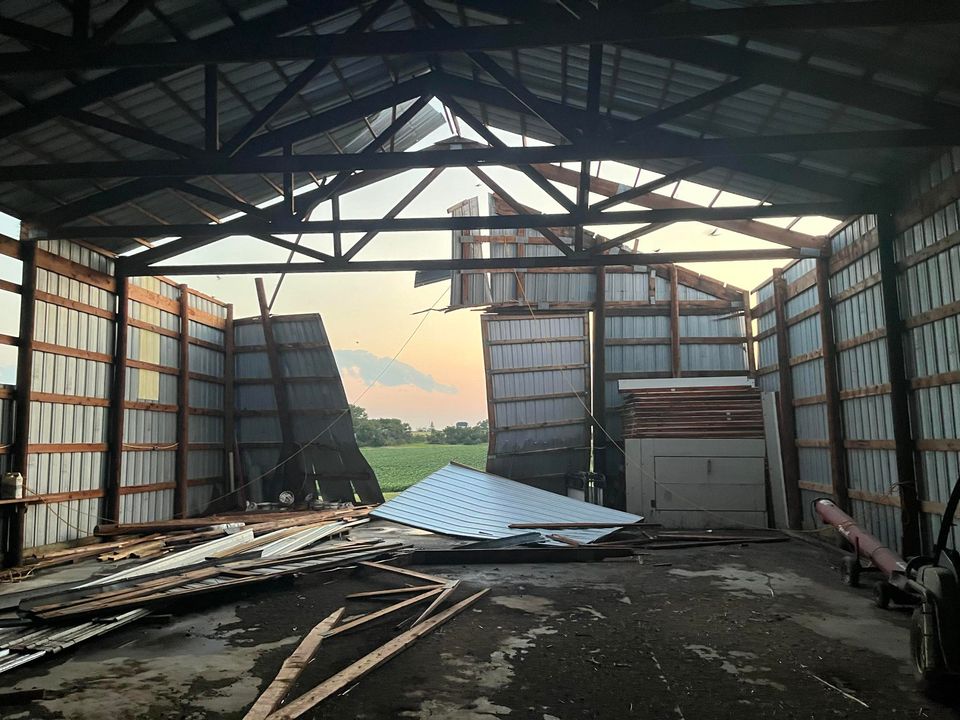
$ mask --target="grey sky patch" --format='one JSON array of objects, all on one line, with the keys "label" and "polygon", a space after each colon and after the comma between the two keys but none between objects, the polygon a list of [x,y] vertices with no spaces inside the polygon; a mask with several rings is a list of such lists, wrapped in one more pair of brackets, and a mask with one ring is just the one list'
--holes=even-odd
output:
[{"label": "grey sky patch", "polygon": [[[458,394],[458,388],[438,382],[430,375],[409,364],[396,360],[378,381],[382,385],[392,387],[411,385],[428,392],[436,392],[446,394]],[[341,373],[354,372],[366,383],[372,383],[390,362],[390,358],[375,355],[365,350],[345,349],[335,349],[334,353]]]}]

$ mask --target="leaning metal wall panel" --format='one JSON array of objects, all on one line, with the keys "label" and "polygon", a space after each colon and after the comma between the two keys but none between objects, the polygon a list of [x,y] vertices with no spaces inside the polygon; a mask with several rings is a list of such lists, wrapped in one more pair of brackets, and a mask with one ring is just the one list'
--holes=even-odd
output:
[{"label": "leaning metal wall panel", "polygon": [[357,446],[347,400],[329,340],[319,314],[271,317],[282,373],[282,388],[292,415],[291,437],[285,439],[278,412],[277,398],[260,317],[235,321],[236,432],[240,450],[242,478],[249,486],[248,493],[254,501],[275,501],[280,490],[287,489],[301,495],[321,496],[324,500],[353,500],[357,484],[375,482],[375,476]]},{"label": "leaning metal wall panel", "polygon": [[484,314],[481,319],[487,387],[487,395],[490,436],[487,468],[489,472],[519,480],[556,492],[566,492],[565,473],[587,470],[590,463],[589,320],[586,312],[577,313],[530,315]]}]

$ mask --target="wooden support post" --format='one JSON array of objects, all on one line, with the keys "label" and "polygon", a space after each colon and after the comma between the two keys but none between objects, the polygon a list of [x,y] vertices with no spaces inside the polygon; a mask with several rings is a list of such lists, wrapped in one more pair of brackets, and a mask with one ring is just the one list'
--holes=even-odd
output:
[{"label": "wooden support post", "polygon": [[[259,303],[262,327],[274,391],[282,440],[281,460],[291,455],[295,449],[294,433],[288,397],[286,391],[281,361],[274,334],[262,278],[257,277],[255,281]],[[291,463],[287,463],[282,470],[281,477],[292,479],[296,473],[291,471],[294,467]]]},{"label": "wooden support post", "polygon": [[800,529],[802,525],[802,508],[799,485],[799,456],[796,440],[796,429],[793,382],[790,360],[789,330],[786,314],[786,283],[781,269],[774,269],[774,304],[778,361],[781,448],[785,495],[788,507],[788,524],[791,529]]},{"label": "wooden support post", "polygon": [[886,331],[887,357],[889,372],[891,410],[894,436],[898,486],[901,502],[902,545],[901,554],[906,558],[922,553],[923,546],[918,481],[919,474],[916,469],[915,445],[911,429],[909,407],[909,383],[904,352],[905,330],[899,302],[895,248],[896,229],[892,212],[877,213],[878,250]]},{"label": "wooden support post", "polygon": [[594,472],[606,474],[606,452],[607,448],[606,423],[606,374],[605,357],[606,329],[605,325],[606,315],[605,289],[606,285],[606,270],[601,267],[596,269],[596,282],[593,337],[593,386],[592,399],[594,423],[593,434],[593,466]]},{"label": "wooden support post", "polygon": [[[37,272],[35,243],[21,243],[20,248],[20,257],[22,261],[21,297],[18,351],[15,396],[15,411],[11,471],[20,473],[24,476],[26,489],[32,487],[32,479],[28,471],[30,422],[34,349],[34,338],[36,307],[36,286]],[[8,514],[7,534],[3,549],[5,566],[16,566],[22,564],[23,552],[26,504],[17,504],[14,510]]]},{"label": "wooden support post", "polygon": [[670,329],[671,351],[671,368],[673,377],[682,377],[681,349],[680,336],[679,289],[678,272],[675,265],[670,265]]},{"label": "wooden support post", "polygon": [[[234,390],[235,361],[234,350],[234,308],[232,304],[228,304],[226,308],[226,315],[224,329],[224,430],[223,441],[224,475],[227,480],[227,490],[232,491],[236,486],[236,471],[235,462],[239,462],[239,458],[234,457],[235,435],[235,413]],[[241,501],[245,498],[244,488],[240,488],[237,499]]]},{"label": "wooden support post", "polygon": [[747,357],[747,365],[749,377],[755,377],[756,373],[756,357],[754,344],[753,327],[753,319],[750,304],[750,291],[744,291],[742,295],[743,299],[743,305],[746,353]]},{"label": "wooden support post", "polygon": [[115,326],[115,345],[113,359],[113,370],[110,401],[108,443],[110,456],[106,492],[102,514],[110,523],[119,523],[121,510],[120,491],[122,480],[123,448],[124,436],[126,380],[128,348],[129,304],[129,278],[117,278],[117,310]]},{"label": "wooden support post", "polygon": [[842,421],[842,409],[839,391],[838,364],[833,323],[833,306],[830,295],[829,276],[829,259],[819,258],[816,264],[817,289],[820,308],[821,343],[824,372],[827,424],[832,485],[837,505],[847,513],[851,512],[845,461],[844,436]]},{"label": "wooden support post", "polygon": [[174,503],[175,517],[186,517],[188,513],[188,473],[190,384],[189,377],[189,290],[187,285],[180,285],[179,311],[180,323],[179,371],[178,388],[178,404],[176,438],[175,478],[176,484]]}]

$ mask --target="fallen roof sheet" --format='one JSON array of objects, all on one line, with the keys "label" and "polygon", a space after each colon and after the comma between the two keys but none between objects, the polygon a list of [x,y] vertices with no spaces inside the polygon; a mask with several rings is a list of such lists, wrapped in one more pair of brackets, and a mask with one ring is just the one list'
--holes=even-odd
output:
[{"label": "fallen roof sheet", "polygon": [[[499,538],[517,535],[518,531],[507,526],[512,523],[558,522],[584,522],[633,524],[644,520],[640,516],[594,505],[546,491],[459,464],[450,463],[374,510],[372,516],[447,535],[477,539]],[[611,533],[611,529],[577,529],[563,532],[565,536],[582,543],[589,543]]]}]

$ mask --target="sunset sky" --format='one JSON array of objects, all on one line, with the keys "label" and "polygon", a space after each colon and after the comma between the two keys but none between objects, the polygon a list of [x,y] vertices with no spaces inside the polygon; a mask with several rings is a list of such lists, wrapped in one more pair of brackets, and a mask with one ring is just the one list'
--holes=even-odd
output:
[{"label": "sunset sky", "polygon": [[[337,356],[349,400],[366,408],[372,417],[400,417],[415,427],[477,421],[486,417],[485,388],[478,311],[439,312],[448,305],[449,281],[414,289],[412,272],[341,274],[287,275],[273,313],[321,312]],[[768,243],[696,223],[679,223],[641,238],[638,251],[770,248]],[[488,193],[466,169],[451,167],[399,216],[437,216],[465,198]],[[381,234],[356,257],[363,259],[450,257],[450,232]],[[428,171],[416,169],[341,198],[341,217],[380,217]],[[172,263],[286,261],[287,251],[247,238],[230,238],[178,257]],[[209,276],[175,278],[234,305],[236,318],[258,313],[253,276]],[[784,260],[690,265],[691,269],[747,289],[760,284]],[[487,172],[520,201],[545,212],[561,211],[554,201],[517,171],[490,168]],[[0,298],[0,332],[17,334],[15,300],[4,292]],[[685,181],[675,190],[678,198],[708,204],[717,191]],[[603,177],[633,186],[637,169],[605,161],[600,169]],[[793,227],[798,231],[822,235],[837,224],[834,220],[807,217]],[[0,368],[5,382],[11,382],[15,356],[11,348],[0,349]],[[16,263],[0,257],[0,277],[20,281]],[[332,253],[330,236],[308,236],[303,244]],[[395,363],[372,388],[366,388],[412,335]],[[445,125],[415,147],[425,146],[451,136]],[[724,192],[716,205],[747,204],[754,202]],[[610,237],[629,230],[629,225],[590,228]],[[15,223],[0,222],[0,232],[16,236]],[[317,219],[329,218],[328,202],[313,215]],[[519,137],[497,132],[508,144],[519,145]],[[269,296],[279,276],[265,276]],[[659,176],[646,171],[640,173],[641,184]],[[576,190],[562,186],[562,190],[573,199]],[[345,247],[359,235],[344,235]],[[674,185],[657,192],[672,194]],[[769,221],[783,227],[789,220]],[[422,311],[437,308],[424,318]]]}]

